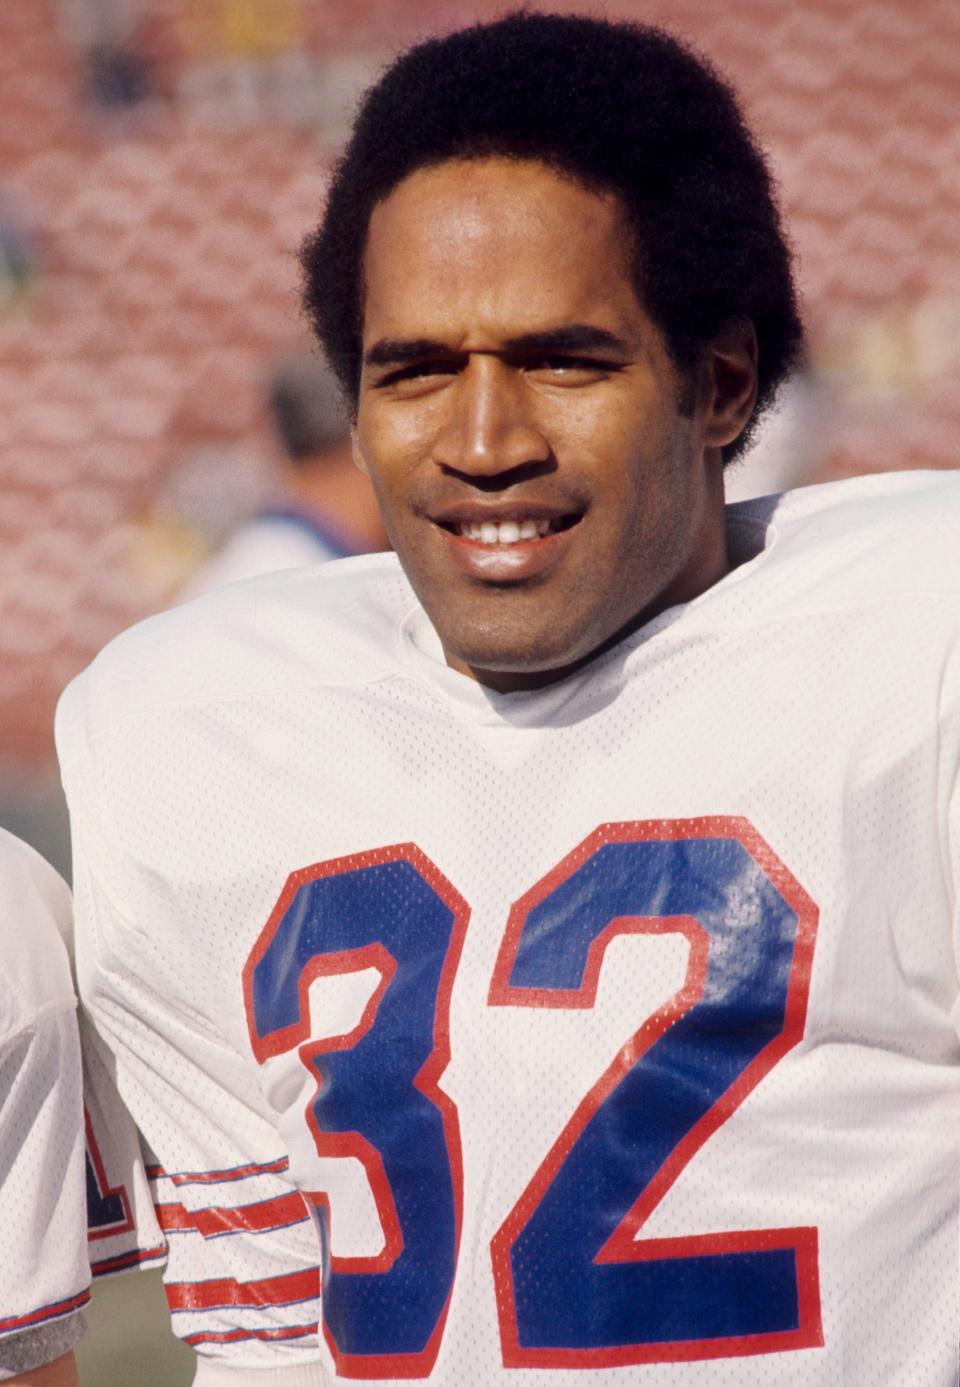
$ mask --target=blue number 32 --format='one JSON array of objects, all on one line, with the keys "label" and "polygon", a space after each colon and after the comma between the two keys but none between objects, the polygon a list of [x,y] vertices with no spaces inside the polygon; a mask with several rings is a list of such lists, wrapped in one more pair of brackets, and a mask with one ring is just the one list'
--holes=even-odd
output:
[{"label": "blue number 32", "polygon": [[[816,1227],[795,1227],[643,1239],[642,1226],[696,1152],[803,1035],[817,918],[815,905],[755,830],[742,818],[611,823],[598,828],[512,907],[488,994],[490,1006],[592,1008],[606,945],[620,933],[681,933],[690,941],[686,978],[674,997],[630,1036],[615,1036],[616,1057],[580,1103],[490,1244],[503,1356],[506,1367],[596,1367],[734,1356],[822,1345]],[[376,1258],[326,1258],[322,1327],[341,1376],[428,1377],[436,1359],[455,1276],[461,1221],[462,1166],[457,1111],[438,1083],[449,1058],[448,1005],[470,910],[419,848],[403,845],[323,863],[292,874],[245,967],[244,984],[252,1047],[259,1062],[297,1047],[318,1081],[307,1116],[319,1154],[358,1156],[367,1172],[385,1233],[384,1249]],[[313,977],[374,966],[382,980],[351,1034],[311,1042],[307,990]]]}]

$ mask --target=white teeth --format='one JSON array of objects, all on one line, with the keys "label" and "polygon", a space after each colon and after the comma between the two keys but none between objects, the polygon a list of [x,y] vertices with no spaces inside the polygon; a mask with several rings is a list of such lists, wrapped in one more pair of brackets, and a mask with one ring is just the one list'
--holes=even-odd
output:
[{"label": "white teeth", "polygon": [[529,518],[521,520],[507,520],[499,522],[485,521],[480,523],[470,522],[462,522],[459,527],[460,534],[469,539],[486,544],[502,544],[507,545],[549,535],[554,530],[553,522],[548,519],[535,520]]}]

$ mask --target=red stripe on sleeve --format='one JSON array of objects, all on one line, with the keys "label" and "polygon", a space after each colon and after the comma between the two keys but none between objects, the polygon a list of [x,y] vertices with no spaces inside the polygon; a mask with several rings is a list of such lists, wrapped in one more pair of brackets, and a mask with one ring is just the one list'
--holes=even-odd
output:
[{"label": "red stripe on sleeve", "polygon": [[227,1183],[253,1177],[258,1175],[280,1173],[288,1169],[289,1161],[287,1157],[280,1157],[266,1163],[253,1163],[241,1166],[208,1171],[185,1171],[169,1173],[160,1165],[154,1164],[146,1166],[146,1173],[151,1180],[169,1180],[175,1185],[218,1183]]},{"label": "red stripe on sleeve", "polygon": [[167,1255],[167,1247],[162,1247],[151,1249],[133,1249],[115,1256],[91,1263],[91,1271],[94,1278],[106,1276],[145,1263],[164,1259]]},{"label": "red stripe on sleeve", "polygon": [[239,1282],[231,1278],[217,1279],[200,1282],[167,1283],[165,1290],[171,1311],[196,1311],[228,1307],[251,1307],[292,1304],[316,1297],[320,1294],[320,1268],[314,1267],[305,1270],[249,1282]]},{"label": "red stripe on sleeve", "polygon": [[89,1287],[82,1292],[61,1301],[49,1305],[25,1315],[8,1317],[0,1319],[0,1333],[15,1331],[38,1325],[70,1313],[86,1305],[90,1299]]},{"label": "red stripe on sleeve", "polygon": [[184,1342],[194,1345],[206,1343],[233,1343],[253,1339],[265,1341],[298,1338],[317,1333],[319,1325],[315,1322],[304,1325],[284,1326],[276,1328],[240,1329],[219,1332],[215,1331],[200,1332],[185,1336]]},{"label": "red stripe on sleeve", "polygon": [[295,1192],[275,1198],[235,1207],[215,1206],[192,1212],[179,1203],[161,1203],[155,1207],[161,1229],[165,1232],[197,1231],[205,1238],[240,1232],[260,1232],[290,1226],[309,1218],[308,1206],[300,1193]]}]

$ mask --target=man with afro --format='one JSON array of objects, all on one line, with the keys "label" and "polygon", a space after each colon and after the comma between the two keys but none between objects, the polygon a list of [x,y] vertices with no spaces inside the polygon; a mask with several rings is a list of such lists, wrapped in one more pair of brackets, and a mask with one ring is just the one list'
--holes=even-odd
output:
[{"label": "man with afro", "polygon": [[519,1383],[771,1387],[944,1387],[957,1381],[960,1127],[960,917],[960,489],[955,478],[896,473],[725,507],[723,475],[803,351],[790,256],[764,159],[725,80],[675,37],[655,28],[525,12],[421,44],[398,58],[366,96],[303,260],[305,304],[349,406],[355,462],[371,478],[394,551],[251,580],[154,619],[115,641],[64,696],[57,731],[75,833],[80,989],[116,1061],[119,1084],[158,1158],[158,1202],[171,1234],[168,1291],[176,1330],[198,1349],[198,1387],[301,1387],[349,1380],[482,1387]]}]

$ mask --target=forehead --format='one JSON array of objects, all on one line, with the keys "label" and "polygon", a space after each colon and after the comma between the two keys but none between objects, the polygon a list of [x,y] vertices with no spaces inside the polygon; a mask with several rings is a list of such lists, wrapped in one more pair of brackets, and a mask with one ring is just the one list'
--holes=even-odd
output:
[{"label": "forehead", "polygon": [[600,313],[606,320],[637,311],[632,281],[632,236],[622,207],[615,195],[594,191],[538,162],[492,158],[472,161],[453,161],[416,171],[397,186],[372,214],[365,255],[364,336],[410,331],[415,318],[419,335],[433,335],[429,321],[445,319],[448,332],[458,315],[476,324],[509,319],[514,332]]}]

